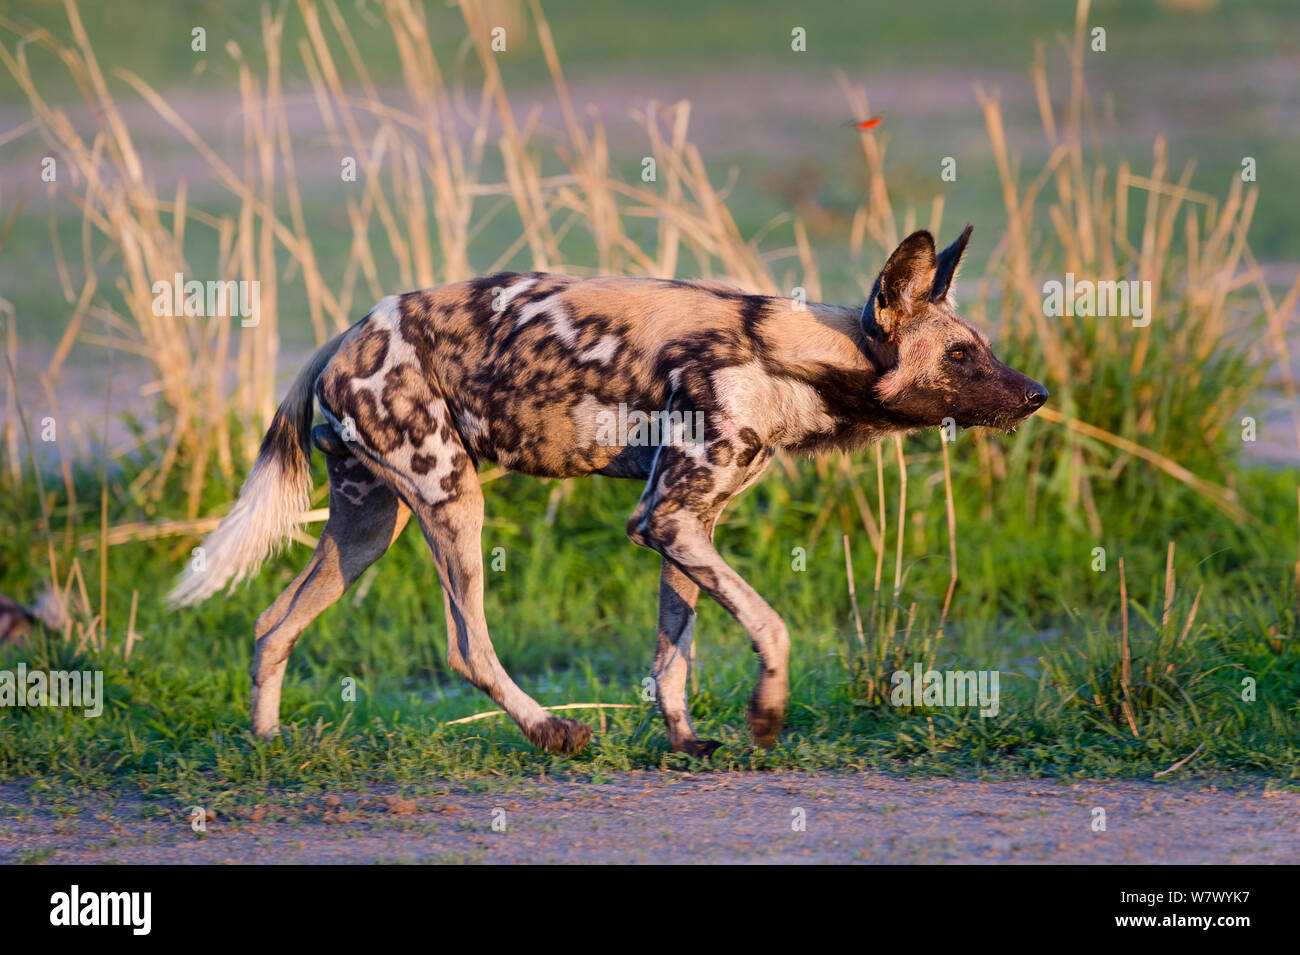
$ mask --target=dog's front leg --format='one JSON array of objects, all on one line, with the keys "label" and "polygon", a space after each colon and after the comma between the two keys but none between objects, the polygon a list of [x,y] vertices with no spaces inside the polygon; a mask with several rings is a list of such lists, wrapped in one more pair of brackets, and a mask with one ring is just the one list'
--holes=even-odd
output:
[{"label": "dog's front leg", "polygon": [[[752,734],[759,745],[772,746],[783,724],[788,694],[789,635],[784,621],[741,576],[726,563],[713,546],[711,529],[725,502],[755,479],[766,460],[734,453],[726,459],[736,463],[725,467],[710,464],[710,453],[689,453],[680,447],[661,447],[643,496],[627,527],[631,540],[658,552],[706,593],[729,611],[746,630],[760,659],[759,677],[747,716]],[[666,710],[671,739],[674,728]]]},{"label": "dog's front leg", "polygon": [[758,679],[748,713],[748,722],[755,741],[761,746],[772,746],[782,728],[788,695],[789,635],[785,623],[751,586],[721,558],[701,526],[677,516],[670,530],[660,530],[647,538],[647,544],[675,563],[708,594],[732,614],[748,633],[760,661]]},{"label": "dog's front leg", "polygon": [[658,644],[653,670],[656,697],[667,728],[673,750],[707,758],[720,744],[715,741],[698,739],[690,719],[686,688],[696,615],[695,609],[700,589],[685,573],[665,557],[662,563],[659,596]]}]

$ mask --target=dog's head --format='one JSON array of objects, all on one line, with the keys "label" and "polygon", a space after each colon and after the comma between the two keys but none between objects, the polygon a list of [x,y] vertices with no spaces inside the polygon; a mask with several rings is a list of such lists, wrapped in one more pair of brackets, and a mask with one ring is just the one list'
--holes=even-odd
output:
[{"label": "dog's head", "polygon": [[949,292],[973,228],[969,225],[952,245],[937,255],[932,234],[923,230],[912,233],[892,252],[876,281],[860,319],[867,347],[882,372],[875,385],[875,398],[890,415],[912,427],[940,426],[949,418],[961,427],[980,426],[1007,429],[1025,419],[1043,405],[1049,394],[1041,384],[995,358],[988,338],[960,317]]}]

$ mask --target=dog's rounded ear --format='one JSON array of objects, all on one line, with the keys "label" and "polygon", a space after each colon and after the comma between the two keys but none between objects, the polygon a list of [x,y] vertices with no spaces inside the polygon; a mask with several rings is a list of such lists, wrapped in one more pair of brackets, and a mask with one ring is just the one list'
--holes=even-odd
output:
[{"label": "dog's rounded ear", "polygon": [[930,302],[937,302],[946,298],[957,271],[973,230],[973,225],[968,224],[956,241],[938,255],[935,275],[929,298]]},{"label": "dog's rounded ear", "polygon": [[928,300],[935,277],[937,263],[933,236],[926,230],[918,230],[904,239],[889,257],[874,284],[871,297],[862,314],[863,329],[868,335],[889,337],[894,335],[905,321],[914,315]]}]

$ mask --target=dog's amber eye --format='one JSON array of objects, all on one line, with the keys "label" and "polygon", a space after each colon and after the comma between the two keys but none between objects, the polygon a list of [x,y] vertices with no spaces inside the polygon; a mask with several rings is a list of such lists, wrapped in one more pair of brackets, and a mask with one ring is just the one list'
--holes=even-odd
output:
[{"label": "dog's amber eye", "polygon": [[961,348],[954,348],[949,353],[950,358],[955,361],[962,361],[965,357],[965,350]]}]

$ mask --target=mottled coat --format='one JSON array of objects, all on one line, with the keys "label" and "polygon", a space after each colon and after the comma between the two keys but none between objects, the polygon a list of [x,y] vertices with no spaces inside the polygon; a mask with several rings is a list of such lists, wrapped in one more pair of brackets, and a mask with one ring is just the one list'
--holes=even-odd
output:
[{"label": "mottled coat", "polygon": [[[328,458],[332,510],[317,552],[301,576],[257,621],[253,729],[266,736],[278,725],[280,683],[289,651],[306,624],[379,557],[415,512],[438,567],[445,599],[450,664],[500,703],[536,744],[559,751],[580,748],[590,736],[587,726],[548,714],[512,682],[493,651],[483,613],[482,498],[475,471],[482,460],[540,477],[576,477],[596,473],[647,481],[627,529],[632,540],[662,554],[658,648],[652,675],[673,748],[706,756],[716,744],[696,738],[686,703],[685,682],[698,594],[702,589],[732,613],[750,634],[761,663],[749,721],[758,742],[773,742],[782,724],[787,692],[788,632],[780,617],[721,558],[711,543],[715,522],[727,502],[757,479],[777,449],[806,453],[861,445],[889,434],[947,423],[1009,427],[1041,407],[1047,391],[994,358],[988,339],[957,316],[949,291],[971,230],[938,255],[929,232],[913,233],[890,256],[864,308],[845,308],[756,295],[719,283],[619,277],[583,278],[544,273],[503,273],[385,299],[360,323],[322,348],[300,374],[275,419],[240,499],[207,544],[205,567],[181,580],[172,599],[192,603],[249,575],[291,527],[309,489],[307,435]],[[313,396],[326,422],[311,430]]]}]

